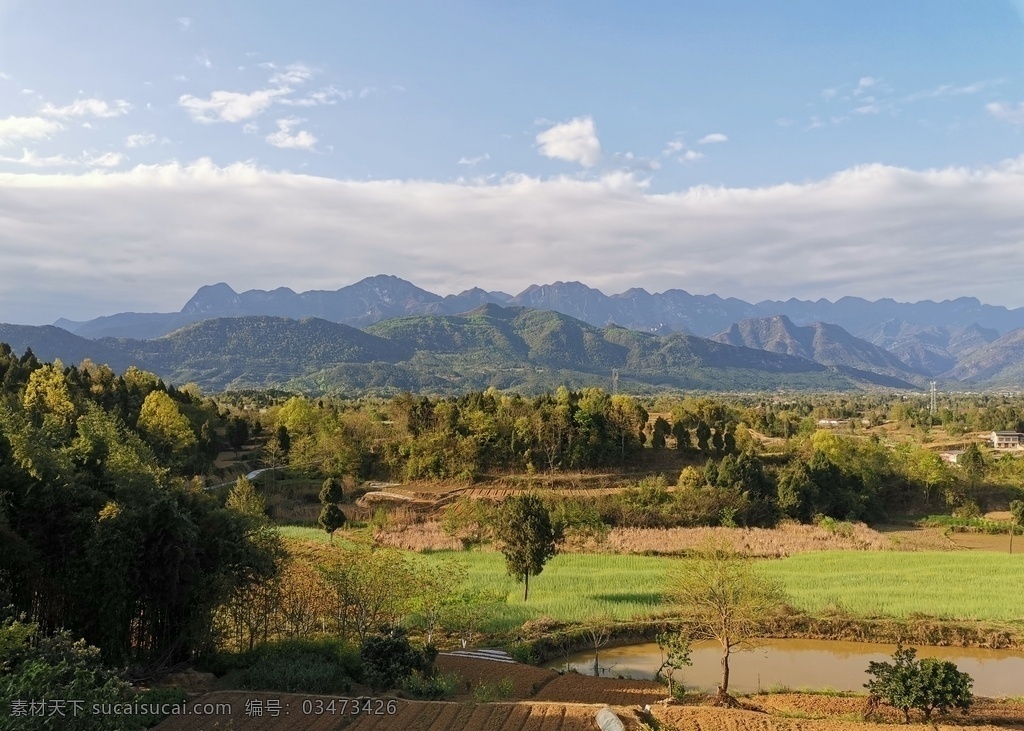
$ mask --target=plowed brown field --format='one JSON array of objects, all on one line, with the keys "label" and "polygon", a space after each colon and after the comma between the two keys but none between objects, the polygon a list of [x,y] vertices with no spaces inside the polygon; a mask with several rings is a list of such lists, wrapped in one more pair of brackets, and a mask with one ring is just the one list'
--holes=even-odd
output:
[{"label": "plowed brown field", "polygon": [[574,673],[570,673],[553,678],[533,697],[537,700],[568,702],[596,703],[625,706],[653,704],[666,698],[666,688],[658,683],[652,681],[600,678]]},{"label": "plowed brown field", "polygon": [[[912,716],[913,721],[910,726],[894,726],[892,722],[903,721],[900,713],[885,713],[886,723],[855,721],[864,708],[864,698],[835,698],[819,696],[805,696],[801,702],[787,696],[780,696],[782,704],[793,703],[808,710],[798,710],[794,707],[784,711],[780,708],[771,713],[749,710],[735,710],[703,706],[661,705],[652,707],[652,714],[664,729],[708,731],[891,731],[895,728],[913,728],[937,731],[961,729],[968,726],[974,729],[1024,729],[1024,706],[1018,703],[983,701],[966,717],[956,714],[934,720],[934,724],[925,724],[920,716]],[[764,698],[750,699],[750,705],[762,704]],[[774,700],[766,705],[777,705]],[[833,711],[826,713],[828,707]]]},{"label": "plowed brown field", "polygon": [[[470,684],[474,688],[482,682],[496,684],[507,678],[512,680],[515,690],[513,697],[522,699],[529,698],[551,681],[559,677],[555,671],[518,663],[505,663],[481,659],[444,655],[439,655],[436,661],[437,671],[441,673],[455,673]],[[464,685],[460,692],[466,690]]]},{"label": "plowed brown field", "polygon": [[[243,692],[209,693],[189,703],[229,703],[233,709],[230,716],[185,716],[170,718],[155,727],[154,731],[459,731],[593,731],[597,728],[595,718],[602,705],[564,704],[537,702],[509,702],[482,704],[396,700],[395,714],[353,715],[340,713],[302,714],[303,701],[316,700],[313,696]],[[265,700],[269,698],[281,700],[282,714],[275,718],[245,716],[246,703],[251,699]],[[616,708],[627,729],[634,730],[639,726],[630,710]]]}]

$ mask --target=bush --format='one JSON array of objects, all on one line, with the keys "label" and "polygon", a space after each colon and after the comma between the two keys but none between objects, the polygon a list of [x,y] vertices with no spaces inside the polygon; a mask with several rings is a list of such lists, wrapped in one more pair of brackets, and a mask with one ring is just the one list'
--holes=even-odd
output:
[{"label": "bush", "polygon": [[515,687],[514,682],[510,677],[505,677],[498,681],[494,682],[482,681],[475,687],[473,692],[476,700],[482,703],[511,698],[515,695]]},{"label": "bush", "polygon": [[[185,703],[188,697],[187,692],[179,688],[161,688],[141,692],[133,699],[132,703],[144,704],[150,707],[166,704],[176,705]],[[166,715],[149,713],[135,716],[134,720],[139,724],[139,728],[149,728],[156,725]]]},{"label": "bush", "polygon": [[54,722],[60,720],[57,716],[30,715],[27,704],[31,701],[44,701],[50,710],[50,701],[80,701],[82,705],[75,711],[69,703],[65,709],[65,721],[78,731],[134,731],[145,727],[139,720],[123,716],[90,714],[92,704],[118,703],[133,700],[133,693],[122,672],[107,667],[101,662],[99,650],[63,632],[48,637],[42,636],[37,625],[25,623],[9,618],[0,622],[0,716],[16,718],[16,725],[2,727],[30,731],[57,728]]},{"label": "bush", "polygon": [[382,690],[401,686],[412,676],[414,671],[419,671],[426,676],[432,675],[437,649],[429,646],[419,651],[412,646],[404,629],[400,627],[389,629],[382,629],[380,634],[368,636],[363,642],[360,651],[363,680],[375,690]]},{"label": "bush", "polygon": [[904,648],[900,644],[893,656],[893,662],[870,662],[867,671],[873,678],[865,685],[872,697],[882,700],[890,705],[903,711],[906,723],[909,723],[911,709],[922,710],[925,720],[929,720],[934,710],[945,713],[954,706],[967,713],[973,700],[971,689],[974,680],[966,673],[959,671],[954,663],[930,658],[916,660],[916,651],[912,648]]},{"label": "bush", "polygon": [[403,689],[414,698],[422,700],[436,700],[453,696],[463,681],[459,675],[453,673],[449,674],[425,676],[422,672],[415,672],[403,683]]},{"label": "bush", "polygon": [[303,692],[325,694],[349,689],[353,678],[358,676],[360,666],[358,656],[352,647],[340,640],[332,638],[286,640],[265,644],[249,652],[241,653],[222,662],[227,667],[241,668],[237,681],[241,687],[251,690],[269,690],[283,692]]}]

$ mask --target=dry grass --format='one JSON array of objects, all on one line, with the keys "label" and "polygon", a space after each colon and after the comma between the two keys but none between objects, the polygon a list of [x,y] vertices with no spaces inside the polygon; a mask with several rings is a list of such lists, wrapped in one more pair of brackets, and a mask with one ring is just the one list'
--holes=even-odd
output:
[{"label": "dry grass", "polygon": [[844,525],[840,530],[829,530],[822,527],[809,525],[784,524],[774,529],[709,527],[701,528],[674,528],[658,529],[624,528],[612,529],[603,548],[596,543],[583,550],[602,550],[615,553],[651,553],[670,554],[681,553],[711,541],[727,541],[738,552],[757,557],[782,557],[800,553],[833,550],[886,550],[892,548],[892,542],[877,532],[862,524]]},{"label": "dry grass", "polygon": [[439,523],[435,521],[391,526],[390,521],[387,530],[375,533],[374,539],[377,544],[418,552],[440,550],[461,550],[463,546],[459,539],[448,536],[441,528]]},{"label": "dry grass", "polygon": [[[678,554],[699,546],[710,538],[727,540],[738,551],[757,557],[783,557],[800,553],[836,550],[892,550],[895,544],[888,537],[861,524],[844,524],[834,531],[818,526],[785,524],[773,529],[715,528],[617,528],[611,530],[606,541],[601,542],[591,539],[575,542],[565,548],[566,552],[640,554]],[[378,543],[415,551],[440,550],[457,550],[462,547],[459,541],[446,535],[437,521],[428,521],[423,523],[392,527],[376,536]]]}]

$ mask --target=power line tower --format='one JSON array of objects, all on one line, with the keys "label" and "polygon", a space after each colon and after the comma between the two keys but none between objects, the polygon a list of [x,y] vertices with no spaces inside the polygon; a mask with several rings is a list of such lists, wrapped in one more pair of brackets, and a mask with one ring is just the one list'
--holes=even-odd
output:
[{"label": "power line tower", "polygon": [[619,373],[618,369],[612,369],[612,395],[616,395],[617,393],[619,377]]},{"label": "power line tower", "polygon": [[937,383],[933,380],[930,385],[930,413],[934,415],[937,411],[937,406],[936,389]]}]

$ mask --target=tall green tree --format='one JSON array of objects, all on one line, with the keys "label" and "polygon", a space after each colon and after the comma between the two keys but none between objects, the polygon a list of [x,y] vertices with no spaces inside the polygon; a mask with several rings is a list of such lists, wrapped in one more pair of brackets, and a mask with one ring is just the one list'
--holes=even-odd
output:
[{"label": "tall green tree", "polygon": [[539,575],[547,561],[555,555],[562,538],[541,498],[533,493],[509,497],[500,505],[495,525],[495,533],[506,561],[506,567],[509,575],[524,583],[524,601],[528,600],[529,577]]},{"label": "tall green tree", "polygon": [[187,417],[182,413],[174,400],[163,391],[154,390],[147,395],[142,405],[137,424],[138,429],[160,459],[180,465],[191,458],[197,445],[197,438]]}]

